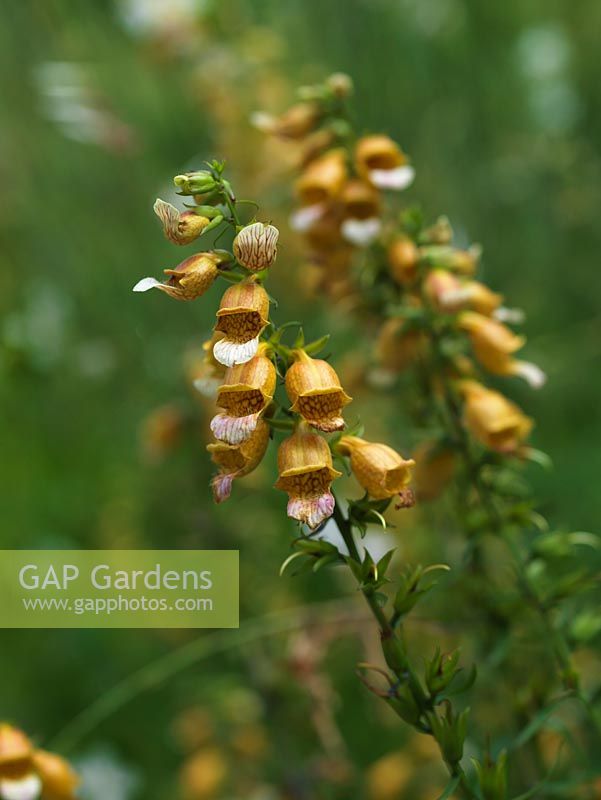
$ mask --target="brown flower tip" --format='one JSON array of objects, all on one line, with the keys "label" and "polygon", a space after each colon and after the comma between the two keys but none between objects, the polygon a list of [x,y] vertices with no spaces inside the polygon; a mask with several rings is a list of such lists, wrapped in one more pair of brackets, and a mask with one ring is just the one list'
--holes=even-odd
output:
[{"label": "brown flower tip", "polygon": [[233,481],[251,473],[258,466],[265,454],[269,441],[270,430],[268,424],[262,419],[258,419],[255,429],[244,441],[237,445],[233,445],[222,442],[211,443],[206,447],[213,461],[219,468],[219,474],[212,479],[211,485],[215,502],[219,503],[229,498]]},{"label": "brown flower tip", "polygon": [[133,288],[133,292],[145,292],[151,289],[156,288],[175,299],[182,301],[191,301],[203,295],[212,285],[219,273],[218,266],[222,259],[217,253],[205,252],[191,256],[183,261],[174,269],[167,269],[163,271],[169,278],[162,283],[151,277],[143,278]]},{"label": "brown flower tip", "polygon": [[9,776],[12,770],[19,772],[28,767],[33,753],[33,746],[29,738],[22,732],[18,729],[6,723],[0,724],[0,778]]},{"label": "brown flower tip", "polygon": [[233,445],[239,444],[246,440],[256,428],[259,419],[273,398],[276,384],[276,370],[270,359],[263,355],[258,355],[244,364],[236,365],[227,369],[222,385],[219,387],[217,403],[224,411],[214,417],[211,423],[211,430],[216,438]]},{"label": "brown flower tip", "polygon": [[193,211],[187,211],[181,212],[174,206],[158,198],[155,202],[154,207],[154,211],[161,221],[165,235],[171,242],[180,245],[185,245],[189,244],[197,238],[210,223],[209,219],[203,216],[197,214]]},{"label": "brown flower tip", "polygon": [[343,429],[345,424],[342,415],[342,408],[352,400],[342,388],[337,374],[327,361],[310,358],[302,349],[295,352],[296,360],[287,371],[285,382],[287,394],[292,404],[290,409],[299,414],[312,426],[324,432],[330,432]]},{"label": "brown flower tip", "polygon": [[314,529],[333,514],[335,502],[330,490],[332,481],[341,475],[333,466],[330,448],[324,439],[301,426],[294,434],[282,442],[278,451],[278,478],[275,487],[286,492],[289,497],[287,509],[288,516],[301,522]]},{"label": "brown flower tip", "polygon": [[238,262],[251,271],[255,272],[271,266],[277,257],[277,243],[279,235],[278,229],[272,225],[266,225],[260,222],[256,222],[243,228],[236,236],[233,243],[233,251]]},{"label": "brown flower tip", "polygon": [[213,352],[216,360],[228,367],[248,361],[257,353],[260,334],[268,323],[269,311],[269,298],[266,291],[256,282],[248,280],[229,287],[223,295],[217,315],[216,331],[225,334],[214,346]]},{"label": "brown flower tip", "polygon": [[416,463],[411,459],[406,460],[398,453],[387,445],[379,443],[372,443],[358,437],[350,436],[343,436],[338,444],[338,450],[344,455],[350,456],[350,463],[353,473],[360,484],[374,500],[385,499],[401,494],[411,479],[411,469]]}]

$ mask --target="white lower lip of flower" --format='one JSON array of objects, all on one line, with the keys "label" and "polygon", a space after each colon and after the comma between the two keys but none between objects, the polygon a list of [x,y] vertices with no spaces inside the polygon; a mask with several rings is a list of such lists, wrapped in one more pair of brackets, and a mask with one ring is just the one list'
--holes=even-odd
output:
[{"label": "white lower lip of flower", "polygon": [[36,800],[40,795],[42,786],[40,778],[36,775],[32,774],[18,780],[0,780],[0,797],[3,800]]},{"label": "white lower lip of flower", "polygon": [[214,398],[217,394],[218,389],[221,383],[218,379],[206,377],[208,378],[198,378],[193,381],[193,385],[196,390],[205,397]]},{"label": "white lower lip of flower", "polygon": [[463,287],[455,289],[450,289],[442,292],[439,297],[440,305],[445,309],[450,310],[460,307],[470,301],[470,293],[468,288]]},{"label": "white lower lip of flower", "polygon": [[370,171],[369,176],[372,183],[377,187],[382,189],[403,190],[413,183],[415,176],[415,170],[412,166],[404,165],[393,169],[388,170],[376,169]]},{"label": "white lower lip of flower", "polygon": [[497,320],[501,322],[513,324],[522,324],[525,320],[526,315],[522,309],[516,308],[509,308],[501,306],[493,312],[493,317]]},{"label": "white lower lip of flower", "polygon": [[534,389],[540,389],[545,385],[547,378],[546,373],[537,365],[531,362],[523,361],[516,361],[513,370],[514,374],[522,378]]},{"label": "white lower lip of flower", "polygon": [[151,289],[161,285],[159,281],[152,277],[147,277],[140,280],[133,288],[133,292],[145,292]]},{"label": "white lower lip of flower", "polygon": [[343,236],[346,240],[359,247],[365,247],[372,243],[379,235],[382,227],[381,220],[375,217],[362,220],[353,218],[345,220],[342,225],[341,230]]},{"label": "white lower lip of flower", "polygon": [[255,430],[260,414],[256,413],[247,416],[239,417],[233,417],[223,413],[220,413],[211,420],[210,428],[214,436],[218,439],[232,445],[237,445],[246,441]]},{"label": "white lower lip of flower", "polygon": [[274,128],[275,117],[267,112],[261,111],[255,111],[250,116],[250,124],[258,130],[265,133],[269,132]]},{"label": "white lower lip of flower", "polygon": [[213,350],[214,357],[220,363],[228,367],[247,362],[256,355],[258,348],[259,338],[258,336],[244,343],[234,342],[226,338],[222,339],[215,343]]},{"label": "white lower lip of flower", "polygon": [[288,516],[305,524],[312,529],[316,528],[323,522],[331,516],[334,510],[335,501],[333,496],[329,491],[317,497],[309,498],[293,498],[289,500],[287,507],[287,512]]},{"label": "white lower lip of flower", "polygon": [[292,229],[302,233],[308,231],[312,226],[316,222],[322,217],[326,207],[322,204],[317,204],[303,207],[291,214],[289,222]]}]

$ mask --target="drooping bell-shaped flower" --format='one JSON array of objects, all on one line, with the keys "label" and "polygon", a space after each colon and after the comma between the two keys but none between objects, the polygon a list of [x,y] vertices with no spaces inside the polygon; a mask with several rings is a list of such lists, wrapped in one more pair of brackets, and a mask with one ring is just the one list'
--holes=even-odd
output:
[{"label": "drooping bell-shaped flower", "polygon": [[340,232],[347,241],[359,247],[366,247],[377,238],[382,228],[380,195],[369,182],[358,179],[351,179],[344,184],[339,200],[343,219]]},{"label": "drooping bell-shaped flower", "polygon": [[244,227],[236,236],[233,243],[233,252],[238,262],[252,272],[256,272],[271,266],[277,257],[277,243],[279,235],[278,229],[272,225],[266,225],[259,221]]},{"label": "drooping bell-shaped flower", "polygon": [[228,368],[218,392],[217,405],[224,410],[215,416],[211,422],[211,430],[216,438],[233,445],[239,444],[246,440],[256,429],[259,419],[273,398],[276,384],[276,370],[271,360],[265,354],[258,354],[248,362]]},{"label": "drooping bell-shaped flower", "polygon": [[76,795],[76,790],[80,782],[79,778],[66,760],[60,756],[47,751],[37,749],[34,754],[33,759],[34,766],[42,785],[42,800],[73,800]]},{"label": "drooping bell-shaped flower", "polygon": [[333,514],[335,500],[330,490],[332,481],[342,474],[333,468],[331,451],[326,441],[319,434],[311,433],[307,427],[301,424],[295,433],[281,443],[278,452],[278,478],[275,487],[288,493],[289,499],[287,510],[288,516],[301,522],[314,530]]},{"label": "drooping bell-shaped flower", "polygon": [[488,448],[505,453],[513,452],[528,438],[533,426],[533,420],[526,416],[519,407],[499,392],[492,390],[473,380],[464,380],[459,383],[459,390],[464,400],[464,417],[467,428],[475,438]]},{"label": "drooping bell-shaped flower", "polygon": [[345,425],[341,410],[352,400],[342,388],[337,374],[328,362],[308,356],[304,350],[298,350],[294,352],[295,361],[286,372],[286,390],[291,403],[291,410],[299,414],[313,427],[325,432],[330,432],[343,429]]},{"label": "drooping bell-shaped flower", "polygon": [[402,190],[410,186],[415,177],[415,170],[408,162],[407,157],[396,143],[386,135],[372,135],[360,139],[357,144],[355,152],[355,163],[359,175],[380,189]]},{"label": "drooping bell-shaped flower", "polygon": [[326,210],[328,203],[338,196],[347,178],[347,172],[346,155],[344,149],[332,149],[310,162],[296,182],[295,189],[302,207],[293,216],[291,220],[293,227],[298,230],[306,230],[314,224]]},{"label": "drooping bell-shaped flower", "polygon": [[313,131],[321,116],[322,112],[320,106],[316,103],[307,101],[295,104],[278,117],[262,111],[255,112],[251,117],[251,122],[259,131],[284,139],[290,139],[295,140],[303,138]]},{"label": "drooping bell-shaped flower", "polygon": [[386,444],[370,442],[356,436],[343,436],[337,446],[337,450],[342,454],[350,457],[350,465],[356,479],[372,498],[377,500],[391,498],[396,495],[400,496],[404,505],[412,504],[409,494],[406,490],[411,479],[411,468],[415,465],[415,461],[411,459],[405,459],[393,449]]},{"label": "drooping bell-shaped flower", "polygon": [[215,359],[228,367],[247,362],[257,353],[260,334],[268,323],[269,309],[269,298],[264,288],[250,279],[229,287],[222,297],[217,315],[216,331],[225,335],[215,343],[213,350]]},{"label": "drooping bell-shaped flower", "polygon": [[211,480],[211,486],[215,502],[219,503],[229,498],[233,481],[249,474],[259,465],[265,454],[269,441],[270,432],[269,425],[262,419],[258,419],[256,427],[249,437],[239,444],[233,445],[222,442],[210,443],[207,447],[213,462],[219,467],[219,473]]},{"label": "drooping bell-shaped flower", "polygon": [[151,289],[156,288],[174,298],[183,301],[191,301],[203,295],[211,286],[219,274],[218,266],[223,258],[216,253],[206,252],[191,256],[183,261],[174,269],[167,269],[163,272],[169,277],[166,281],[160,282],[154,278],[148,277],[141,279],[133,288],[133,292],[145,292]]},{"label": "drooping bell-shaped flower", "polygon": [[198,238],[210,223],[209,219],[190,210],[182,212],[169,203],[157,198],[153,207],[162,224],[165,235],[173,244],[186,245]]},{"label": "drooping bell-shaped flower", "polygon": [[540,388],[546,382],[546,376],[542,369],[530,362],[516,359],[512,355],[525,344],[526,338],[515,334],[506,326],[497,320],[478,313],[469,311],[461,314],[459,318],[460,327],[468,333],[476,358],[489,372],[499,375],[515,375],[523,378],[534,388]]}]

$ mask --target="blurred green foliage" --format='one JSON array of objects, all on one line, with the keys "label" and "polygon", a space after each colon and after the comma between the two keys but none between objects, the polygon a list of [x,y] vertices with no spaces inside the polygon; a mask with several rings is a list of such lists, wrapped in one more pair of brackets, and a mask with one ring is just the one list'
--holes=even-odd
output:
[{"label": "blurred green foliage", "polygon": [[[235,178],[254,157],[254,134],[241,129],[239,150],[225,153],[215,101],[252,110],[266,99],[253,96],[254,76],[274,85],[274,102],[289,103],[293,86],[341,69],[354,76],[356,121],[366,131],[386,130],[411,154],[419,176],[406,199],[422,201],[427,216],[448,213],[457,232],[484,245],[484,279],[528,313],[529,355],[549,371],[549,385],[537,395],[515,384],[511,393],[537,421],[534,444],[552,455],[553,472],[531,471],[546,517],[569,530],[594,528],[601,511],[596,479],[600,472],[598,252],[601,248],[598,212],[601,202],[601,110],[597,52],[601,7],[598,2],[447,0],[244,0],[165,3],[158,25],[148,23],[151,0],[77,4],[64,0],[5,0],[0,9],[0,94],[3,98],[0,137],[0,282],[2,547],[240,547],[243,619],[287,606],[336,597],[341,590],[327,572],[295,580],[276,577],[293,529],[284,518],[284,496],[237,486],[229,507],[213,509],[207,485],[211,469],[203,450],[203,436],[192,426],[181,447],[157,465],[140,458],[139,425],[152,408],[175,400],[191,410],[182,374],[182,351],[208,333],[219,290],[191,305],[131,295],[136,279],[174,264],[173,248],[163,239],[151,209],[155,196],[167,193],[170,176],[213,155],[228,158]],[[200,703],[217,718],[223,747],[238,723],[235,698],[252,696],[259,708],[248,715],[270,728],[270,753],[256,769],[259,783],[290,787],[291,797],[338,797],[336,782],[311,783],[324,747],[309,716],[310,700],[286,669],[286,642],[276,638],[209,659],[113,715],[76,748],[76,754],[106,743],[140,774],[140,795],[152,800],[171,795],[184,750],[173,736],[172,719],[191,704]],[[189,639],[188,634],[115,631],[5,631],[1,633],[0,712],[45,741],[118,680]],[[361,655],[356,639],[344,637],[328,651],[325,668],[340,698],[335,712],[351,762],[360,769],[402,743],[395,721],[372,703],[349,668]],[[305,318],[318,336],[329,322],[324,310],[312,307],[276,276],[283,318]],[[402,545],[416,557],[438,559],[444,531]],[[343,324],[333,352],[350,352],[354,343],[352,328]],[[288,200],[282,188],[264,197],[284,218]],[[273,458],[254,483],[264,489],[273,477]],[[185,36],[174,22],[192,19],[195,35]],[[444,634],[459,627],[447,606]],[[257,195],[243,173],[244,192]],[[421,640],[441,634],[426,627]],[[489,702],[490,725],[498,722]]]}]

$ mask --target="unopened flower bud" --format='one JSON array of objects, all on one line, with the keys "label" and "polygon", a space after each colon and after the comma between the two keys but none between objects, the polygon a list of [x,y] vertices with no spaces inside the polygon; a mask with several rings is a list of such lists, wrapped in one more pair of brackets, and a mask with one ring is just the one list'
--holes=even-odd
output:
[{"label": "unopened flower bud", "polygon": [[216,360],[229,367],[249,361],[257,352],[260,334],[268,323],[269,311],[269,298],[264,288],[250,279],[229,287],[222,297],[217,315],[215,330],[225,335],[216,343],[213,350]]},{"label": "unopened flower bud", "polygon": [[353,91],[353,82],[351,77],[345,73],[337,72],[330,75],[326,80],[326,85],[336,97],[343,98],[350,96]]},{"label": "unopened flower bud", "polygon": [[357,480],[373,499],[386,499],[400,494],[404,501],[408,499],[404,491],[411,479],[411,469],[416,463],[411,459],[406,460],[394,450],[385,444],[369,442],[358,437],[350,436],[343,436],[337,446],[340,453],[350,456],[350,463],[353,473]]},{"label": "unopened flower bud", "polygon": [[277,244],[279,233],[278,229],[272,225],[266,225],[260,222],[256,222],[243,228],[236,236],[233,243],[233,252],[238,262],[251,271],[255,272],[271,266],[276,259],[277,251]]},{"label": "unopened flower bud", "polygon": [[178,300],[185,301],[191,301],[203,295],[211,286],[219,274],[218,266],[223,259],[220,255],[210,252],[206,252],[191,256],[183,261],[174,269],[167,269],[163,271],[169,277],[165,282],[161,282],[151,277],[141,279],[133,288],[133,292],[145,292],[151,289],[156,288]]},{"label": "unopened flower bud", "polygon": [[342,474],[333,468],[331,451],[326,441],[322,437],[309,431],[302,425],[294,434],[282,442],[278,451],[278,478],[275,487],[288,493],[289,499],[287,510],[288,516],[308,525],[312,529],[317,527],[333,513],[335,502],[330,490],[332,481]]},{"label": "unopened flower bud", "polygon": [[263,419],[259,419],[255,429],[248,438],[239,444],[233,445],[222,442],[211,443],[206,447],[213,461],[219,468],[219,474],[212,479],[211,485],[215,502],[219,503],[229,498],[233,481],[249,474],[259,465],[265,454],[269,441],[270,431],[269,426]]},{"label": "unopened flower bud", "polygon": [[291,410],[299,414],[312,426],[325,432],[330,432],[343,429],[345,424],[342,415],[342,408],[352,400],[342,388],[337,374],[327,361],[310,358],[303,350],[296,350],[295,360],[286,373],[286,390],[291,403]]},{"label": "unopened flower bud", "polygon": [[189,244],[201,235],[210,222],[207,217],[197,214],[192,210],[181,212],[172,205],[158,198],[153,207],[156,214],[161,221],[165,235],[173,244],[184,245]]},{"label": "unopened flower bud", "polygon": [[357,144],[355,152],[355,162],[359,175],[381,189],[401,190],[406,188],[413,182],[415,175],[415,169],[407,163],[407,157],[393,140],[384,135],[374,135],[361,138]]},{"label": "unopened flower bud", "polygon": [[181,174],[174,177],[173,181],[175,186],[179,189],[179,193],[183,195],[203,195],[215,189],[216,185],[215,180],[210,172],[203,170]]},{"label": "unopened flower bud", "polygon": [[403,286],[412,284],[416,280],[419,259],[417,247],[409,237],[405,236],[399,236],[394,239],[388,248],[387,255],[390,274],[397,283]]}]

